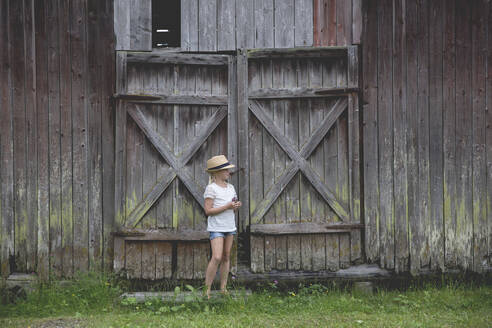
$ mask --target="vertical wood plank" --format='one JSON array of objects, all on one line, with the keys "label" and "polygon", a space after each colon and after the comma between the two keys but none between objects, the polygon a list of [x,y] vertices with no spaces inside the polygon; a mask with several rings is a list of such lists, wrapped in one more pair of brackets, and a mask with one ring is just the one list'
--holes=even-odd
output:
[{"label": "vertical wood plank", "polygon": [[352,0],[352,44],[359,44],[361,43],[362,31],[362,16],[363,4],[362,0]]},{"label": "vertical wood plank", "polygon": [[313,47],[317,47],[321,46],[321,37],[324,20],[324,17],[322,16],[323,10],[323,1],[321,0],[313,0]]},{"label": "vertical wood plank", "polygon": [[48,76],[49,108],[49,163],[50,199],[49,203],[50,211],[49,221],[50,229],[50,266],[53,274],[59,277],[62,273],[62,252],[61,244],[62,236],[61,213],[61,174],[60,151],[60,82],[59,78],[60,68],[60,57],[58,25],[58,2],[50,1],[47,7],[48,49]]},{"label": "vertical wood plank", "polygon": [[[300,173],[297,173],[284,190],[285,197],[286,215],[287,223],[295,222],[299,222],[300,216],[300,194],[299,177]],[[285,113],[284,122],[285,126],[284,137],[296,147],[299,141],[299,113],[296,100],[283,100]],[[301,240],[300,235],[291,235],[287,237],[287,248],[288,270],[299,270],[301,266]],[[297,83],[296,64],[295,60],[285,60],[282,64],[284,88],[290,88],[297,87]],[[286,6],[283,10],[287,10]],[[286,164],[290,162],[289,159]]]},{"label": "vertical wood plank", "polygon": [[172,244],[165,242],[156,242],[156,279],[171,278],[172,274]]},{"label": "vertical wood plank", "polygon": [[461,26],[456,31],[456,132],[457,139],[456,146],[457,190],[456,255],[459,267],[463,269],[471,269],[472,262],[473,214],[472,193],[469,191],[472,190],[472,117],[470,109],[472,104],[471,88],[471,48],[468,43],[471,33],[470,6],[463,2],[457,2],[456,11],[456,21],[455,26]]},{"label": "vertical wood plank", "polygon": [[352,44],[352,1],[337,1],[336,5],[337,17],[336,29],[337,39],[336,44],[337,46],[348,45]]},{"label": "vertical wood plank", "polygon": [[294,47],[295,43],[295,0],[283,0],[275,2],[275,39],[274,43],[276,48],[287,48]]},{"label": "vertical wood plank", "polygon": [[[311,107],[311,103],[309,100],[297,99],[296,104],[299,119],[298,120],[298,125],[299,135],[297,145],[297,149],[301,149],[304,144],[308,141],[313,129],[311,125],[315,123],[310,121]],[[312,210],[312,202],[313,194],[310,182],[305,178],[303,174],[299,174],[299,190],[300,222],[313,222],[313,217],[311,216]],[[314,235],[304,235],[300,237],[301,255],[301,269],[313,271],[314,251],[313,243]],[[298,59],[296,69],[297,73],[298,87],[309,87],[309,74],[307,60]]]},{"label": "vertical wood plank", "polygon": [[181,49],[185,51],[198,51],[198,5],[199,1],[189,0],[181,0]]},{"label": "vertical wood plank", "polygon": [[326,242],[326,269],[330,271],[335,271],[339,270],[340,266],[339,237],[337,234],[325,234]]},{"label": "vertical wood plank", "polygon": [[[10,70],[8,64],[10,61],[10,51],[0,51],[0,111],[2,118],[0,121],[0,125],[2,133],[2,138],[0,138],[0,162],[1,202],[0,212],[1,220],[1,229],[0,238],[1,242],[0,271],[3,277],[7,278],[11,271],[9,263],[10,257],[14,255],[14,216],[13,209],[14,205],[13,192],[13,150],[12,129],[11,124],[12,120],[10,82],[9,84]],[[8,2],[3,0],[0,4],[0,44],[3,49],[9,49],[9,36],[9,21]]]},{"label": "vertical wood plank", "polygon": [[[287,249],[287,236],[275,236],[275,243],[276,268],[280,270],[286,270],[288,258]],[[275,182],[279,182],[278,181],[285,169],[286,165],[286,154],[276,142],[274,144],[274,170]],[[273,118],[274,121],[281,131],[285,133],[285,107],[283,101],[276,100],[272,102]],[[285,194],[281,193],[276,202],[274,203],[273,208],[275,219],[275,223],[287,223],[285,200]],[[272,60],[272,84],[273,88],[283,88],[283,81],[282,62],[278,61]]]},{"label": "vertical wood plank", "polygon": [[[263,150],[262,148],[263,128],[260,122],[252,115],[249,124],[249,130],[248,134],[249,140],[249,166],[250,170],[249,177],[249,195],[250,213],[254,213],[257,206],[263,199],[264,195],[263,166]],[[270,248],[265,246],[265,237],[252,235],[250,238],[251,248],[251,268],[253,272],[265,272],[265,248]],[[261,63],[258,61],[251,61],[248,63],[249,79],[248,88],[252,90],[261,88]]]},{"label": "vertical wood plank", "polygon": [[249,150],[249,140],[248,136],[249,116],[248,87],[248,64],[246,52],[238,49],[237,56],[237,73],[238,121],[238,153],[239,184],[238,195],[243,204],[239,211],[241,231],[245,231],[246,227],[249,226],[249,162],[248,158]]},{"label": "vertical wood plank", "polygon": [[419,121],[418,126],[418,192],[419,212],[421,228],[419,235],[419,241],[421,245],[420,263],[421,267],[428,267],[430,259],[429,240],[430,212],[430,187],[429,128],[429,91],[428,87],[429,79],[429,16],[429,1],[423,0],[418,3],[418,15],[419,21],[418,28],[419,42],[417,50],[418,52],[418,101],[417,99]]},{"label": "vertical wood plank", "polygon": [[380,189],[379,205],[380,209],[380,252],[381,256],[380,261],[382,267],[390,269],[394,269],[394,215],[393,208],[394,204],[393,193],[393,145],[392,92],[392,62],[387,59],[392,57],[392,1],[382,1],[378,9],[379,38],[380,46],[378,50],[378,119],[379,127],[378,140],[380,173],[379,178],[379,185],[385,187]]},{"label": "vertical wood plank", "polygon": [[472,178],[473,206],[473,270],[481,273],[486,265],[488,254],[487,247],[486,188],[486,155],[485,151],[486,139],[485,112],[486,65],[487,48],[486,19],[489,3],[488,1],[475,1],[472,7],[472,38],[471,42],[472,50],[472,74],[471,78],[472,82],[472,129],[473,133],[472,156],[473,174]]},{"label": "vertical wood plank", "polygon": [[377,106],[377,66],[369,64],[378,61],[378,43],[377,32],[378,28],[377,19],[377,1],[368,2],[364,18],[365,33],[363,38],[367,38],[367,42],[363,42],[363,51],[364,55],[363,72],[363,137],[364,197],[365,247],[366,256],[368,261],[372,262],[376,261],[379,255],[379,209],[378,204],[379,190],[378,146],[377,139],[378,135]]},{"label": "vertical wood plank", "polygon": [[87,99],[86,82],[87,70],[86,53],[87,49],[86,28],[87,19],[86,16],[87,1],[72,2],[71,12],[72,22],[70,29],[72,38],[71,40],[72,86],[72,103],[73,113],[72,117],[73,129],[73,195],[74,249],[73,254],[75,271],[86,271],[88,268],[88,246],[89,242],[88,237],[88,209],[87,168],[88,162],[87,147]]},{"label": "vertical wood plank", "polygon": [[444,176],[444,205],[443,209],[444,215],[444,231],[445,241],[444,260],[446,269],[456,267],[456,214],[456,180],[457,176],[456,157],[456,135],[455,131],[456,125],[456,114],[455,110],[456,104],[455,92],[456,84],[456,72],[455,68],[456,58],[455,31],[455,1],[444,1],[444,33],[443,56],[443,128]]},{"label": "vertical wood plank", "polygon": [[150,51],[152,50],[152,13],[151,15],[152,4],[152,0],[130,0],[130,17],[129,21],[130,27],[130,46],[129,50]]},{"label": "vertical wood plank", "polygon": [[98,64],[105,82],[101,91],[102,97],[102,114],[101,118],[102,130],[102,197],[103,227],[103,256],[104,271],[111,271],[113,254],[113,238],[111,234],[114,228],[115,213],[114,209],[115,163],[114,165],[115,151],[114,128],[115,121],[114,108],[110,95],[115,91],[115,64],[114,47],[115,41],[113,35],[113,31],[114,27],[110,18],[113,13],[113,3],[100,2],[100,9],[99,21],[103,32],[102,43],[110,46],[106,47],[101,60]]},{"label": "vertical wood plank", "polygon": [[274,0],[255,0],[254,5],[255,16],[254,14],[255,29],[254,33],[255,35],[255,48],[274,48]]},{"label": "vertical wood plank", "polygon": [[[37,172],[38,178],[37,182],[38,190],[37,241],[37,271],[39,276],[44,280],[49,279],[49,223],[46,219],[49,215],[49,180],[48,133],[49,129],[48,110],[48,62],[47,60],[48,52],[46,24],[46,5],[44,1],[36,1],[35,19],[36,37],[35,43],[36,51],[36,100],[37,122],[37,129],[38,133],[37,138],[38,145]],[[1,115],[4,119],[1,122],[9,121],[8,116]],[[2,194],[5,195],[5,190],[9,190],[2,185]],[[2,158],[8,160],[8,156],[2,154]],[[9,162],[2,162],[2,169],[6,163]],[[3,128],[2,131],[9,131]],[[2,39],[8,40],[2,36]],[[1,208],[5,208],[4,204]]]},{"label": "vertical wood plank", "polygon": [[126,268],[125,263],[126,252],[125,247],[125,241],[123,237],[115,237],[114,240],[114,244],[113,248],[114,252],[113,263],[113,269],[115,273],[119,273],[121,270]]},{"label": "vertical wood plank", "polygon": [[417,158],[418,139],[417,141],[419,119],[418,114],[417,94],[418,60],[418,39],[419,41],[418,29],[417,2],[410,2],[406,6],[407,40],[407,94],[407,130],[406,134],[407,142],[407,179],[408,201],[408,209],[410,253],[410,272],[415,275],[420,271],[420,251],[421,247],[420,240],[420,230],[421,228],[419,210],[418,187],[418,167]]},{"label": "vertical wood plank", "polygon": [[127,153],[126,151],[127,147],[127,112],[125,103],[122,101],[117,101],[115,108],[115,166],[115,229],[117,230],[123,228],[126,218],[126,201],[127,197],[126,192],[126,186],[127,182],[126,178],[127,172],[127,165],[126,161]]},{"label": "vertical wood plank", "polygon": [[[146,137],[144,138],[142,166],[143,164],[143,195],[147,194],[157,181],[157,163],[160,156],[154,147]],[[148,211],[140,222],[141,228],[157,228],[156,207],[154,204]],[[153,129],[155,132],[157,129],[157,114],[158,110],[157,106],[149,105],[145,105],[145,114]],[[146,73],[150,73],[148,70]]]},{"label": "vertical wood plank", "polygon": [[322,45],[326,45],[331,46],[337,45],[337,26],[338,22],[337,21],[338,17],[337,12],[337,0],[324,0],[324,4],[325,8],[324,12],[325,14],[324,16],[327,21],[325,24],[325,32],[323,36],[324,39],[326,43]]},{"label": "vertical wood plank", "polygon": [[[360,133],[359,110],[359,95],[354,93],[349,96],[349,106],[348,110],[349,116],[349,168],[349,187],[350,189],[349,196],[352,219],[355,222],[361,222],[361,197],[360,160]],[[362,241],[361,230],[353,230],[350,234],[350,257],[352,263],[360,263],[363,261],[362,254]]]},{"label": "vertical wood plank", "polygon": [[488,14],[488,28],[487,33],[488,37],[487,42],[487,65],[486,88],[486,114],[487,126],[486,136],[487,152],[486,150],[487,158],[487,207],[488,229],[488,252],[489,258],[488,265],[492,267],[492,214],[492,181],[490,181],[492,174],[492,162],[491,158],[492,152],[492,119],[491,115],[492,111],[490,110],[492,105],[492,51],[489,49],[492,49],[492,7],[489,3]]},{"label": "vertical wood plank", "polygon": [[115,50],[126,50],[130,49],[130,26],[131,0],[114,0],[114,29],[115,33],[116,45]]},{"label": "vertical wood plank", "polygon": [[[276,142],[264,127],[262,127],[262,141],[263,161],[262,165],[263,169],[263,190],[266,192],[275,184],[275,158],[274,149]],[[275,236],[264,236],[265,248],[265,253],[264,257],[265,263],[265,271],[270,271],[276,268]],[[272,64],[271,60],[263,60],[260,64],[261,88],[268,88],[272,87]],[[264,106],[267,116],[274,121],[274,113],[273,109],[275,101],[264,102]],[[271,224],[275,223],[275,212],[272,207],[264,216],[264,224]]]},{"label": "vertical wood plank", "polygon": [[[27,170],[26,175],[27,185],[26,191],[27,213],[27,265],[26,269],[28,273],[36,270],[37,234],[37,142],[37,138],[36,101],[36,84],[35,78],[36,76],[35,52],[34,1],[25,1],[24,6],[24,24],[25,46],[25,59],[26,69],[25,80],[26,118],[27,134],[26,138]],[[1,270],[1,258],[0,260],[0,272]]]},{"label": "vertical wood plank", "polygon": [[156,280],[156,249],[155,245],[157,242],[150,241],[142,242],[142,279]]},{"label": "vertical wood plank", "polygon": [[235,50],[235,1],[225,0],[217,0],[217,50]]},{"label": "vertical wood plank", "polygon": [[406,64],[405,60],[406,50],[406,44],[405,17],[406,19],[405,7],[398,1],[394,6],[394,42],[392,51],[393,53],[393,81],[392,85],[393,93],[393,111],[394,159],[393,167],[394,175],[394,202],[395,224],[395,272],[404,272],[408,271],[409,252],[408,235],[408,216],[407,208],[408,204],[407,187],[407,166],[406,153],[407,149],[406,136],[406,120],[407,116],[406,97]]},{"label": "vertical wood plank", "polygon": [[100,91],[102,88],[101,81],[105,81],[106,77],[102,76],[102,70],[99,64],[103,57],[102,51],[106,48],[100,46],[102,33],[98,18],[101,13],[98,7],[101,1],[93,0],[89,0],[87,7],[88,19],[87,33],[88,37],[87,43],[88,53],[95,54],[88,56],[88,122],[89,131],[88,138],[88,180],[89,208],[88,212],[89,218],[89,266],[90,270],[101,271],[102,267],[102,232],[103,228],[102,197],[102,134],[101,125],[102,101]]},{"label": "vertical wood plank", "polygon": [[125,260],[127,276],[128,279],[138,279],[142,278],[142,241],[127,241],[126,243],[125,252],[126,250]]},{"label": "vertical wood plank", "polygon": [[442,70],[443,64],[442,54],[443,36],[443,1],[433,1],[430,3],[429,16],[429,42],[432,46],[430,51],[429,66],[429,105],[429,150],[430,156],[429,160],[430,164],[430,221],[429,246],[431,251],[430,258],[431,270],[444,270],[444,249],[443,204],[444,200],[443,193],[443,128],[442,124],[443,120],[443,89],[442,84],[443,74]]},{"label": "vertical wood plank", "polygon": [[25,54],[23,20],[23,2],[19,1],[9,1],[9,45],[11,72],[10,81],[10,85],[12,96],[12,109],[13,166],[14,204],[15,234],[14,236],[15,260],[15,270],[21,272],[25,271],[27,266],[27,214],[26,191],[27,184],[26,177],[26,138],[27,134],[25,106],[25,65],[24,56]]},{"label": "vertical wood plank", "polygon": [[199,1],[198,40],[198,51],[217,51],[217,5],[216,0],[203,0]]},{"label": "vertical wood plank", "polygon": [[255,37],[254,28],[255,24],[254,9],[254,1],[248,1],[236,0],[236,21],[235,25],[236,37],[236,49],[249,48],[255,48]]},{"label": "vertical wood plank", "polygon": [[313,0],[295,0],[295,26],[294,47],[310,46],[314,45],[313,44]]},{"label": "vertical wood plank", "polygon": [[[72,121],[71,92],[70,83],[61,82],[60,85],[60,133],[61,175],[61,224],[62,238],[61,243],[62,251],[62,269],[63,275],[69,277],[73,276],[73,243],[72,200]],[[59,43],[60,53],[70,54],[70,7],[68,2],[62,1],[59,4],[59,26],[60,30],[59,39]],[[69,56],[60,56],[60,81],[70,81],[71,77],[71,61]]]}]

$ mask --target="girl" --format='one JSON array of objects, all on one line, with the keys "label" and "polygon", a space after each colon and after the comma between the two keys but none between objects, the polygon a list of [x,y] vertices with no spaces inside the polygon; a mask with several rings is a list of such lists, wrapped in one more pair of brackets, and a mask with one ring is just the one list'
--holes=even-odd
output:
[{"label": "girl", "polygon": [[226,181],[230,178],[229,169],[234,167],[223,154],[213,157],[207,161],[207,171],[210,175],[209,185],[206,187],[204,195],[205,203],[205,213],[208,217],[208,224],[207,229],[210,233],[210,239],[212,252],[212,256],[207,268],[205,281],[207,298],[210,298],[211,285],[216,274],[219,263],[220,265],[220,288],[222,293],[227,293],[226,287],[230,263],[230,253],[233,241],[233,235],[236,234],[235,218],[234,211],[241,207],[241,202],[237,200],[237,196],[234,187]]}]

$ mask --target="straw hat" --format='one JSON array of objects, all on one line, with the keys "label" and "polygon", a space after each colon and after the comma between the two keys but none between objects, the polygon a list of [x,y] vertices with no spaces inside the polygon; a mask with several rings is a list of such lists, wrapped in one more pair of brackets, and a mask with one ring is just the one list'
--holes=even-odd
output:
[{"label": "straw hat", "polygon": [[206,171],[209,172],[214,172],[235,167],[234,165],[230,163],[224,155],[219,155],[213,157],[208,160],[207,161],[207,167]]}]

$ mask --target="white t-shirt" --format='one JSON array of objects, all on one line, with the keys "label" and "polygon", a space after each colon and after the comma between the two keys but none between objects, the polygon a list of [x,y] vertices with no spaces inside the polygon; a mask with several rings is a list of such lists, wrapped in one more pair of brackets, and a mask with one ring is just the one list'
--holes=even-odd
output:
[{"label": "white t-shirt", "polygon": [[[222,187],[214,183],[210,183],[206,188],[204,194],[204,199],[209,198],[213,199],[213,208],[220,207],[232,201],[233,198],[237,196],[233,185],[228,183],[226,187]],[[208,222],[207,231],[222,232],[231,232],[236,230],[235,219],[234,211],[231,208],[216,215],[210,216],[208,218]]]}]

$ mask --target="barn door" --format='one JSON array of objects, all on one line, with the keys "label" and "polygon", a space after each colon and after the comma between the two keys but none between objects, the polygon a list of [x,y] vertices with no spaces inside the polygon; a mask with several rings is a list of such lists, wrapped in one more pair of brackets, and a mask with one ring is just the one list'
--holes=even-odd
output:
[{"label": "barn door", "polygon": [[238,58],[239,108],[239,141],[240,163],[245,166],[240,176],[241,198],[247,204],[241,213],[243,228],[250,232],[250,267],[252,272],[267,272],[275,270],[335,271],[361,259],[359,160],[359,132],[357,86],[357,50],[354,46],[349,48],[321,49],[254,50],[241,52]]},{"label": "barn door", "polygon": [[204,170],[206,160],[213,155],[226,154],[235,161],[235,116],[234,93],[229,85],[235,71],[233,57],[217,55],[194,55],[163,53],[120,53],[118,55],[117,79],[116,140],[116,209],[118,225],[115,232],[115,272],[125,269],[129,278],[159,279],[164,278],[191,279],[203,279],[210,251],[206,230],[206,219],[203,209],[203,192],[208,182],[208,176]]}]

